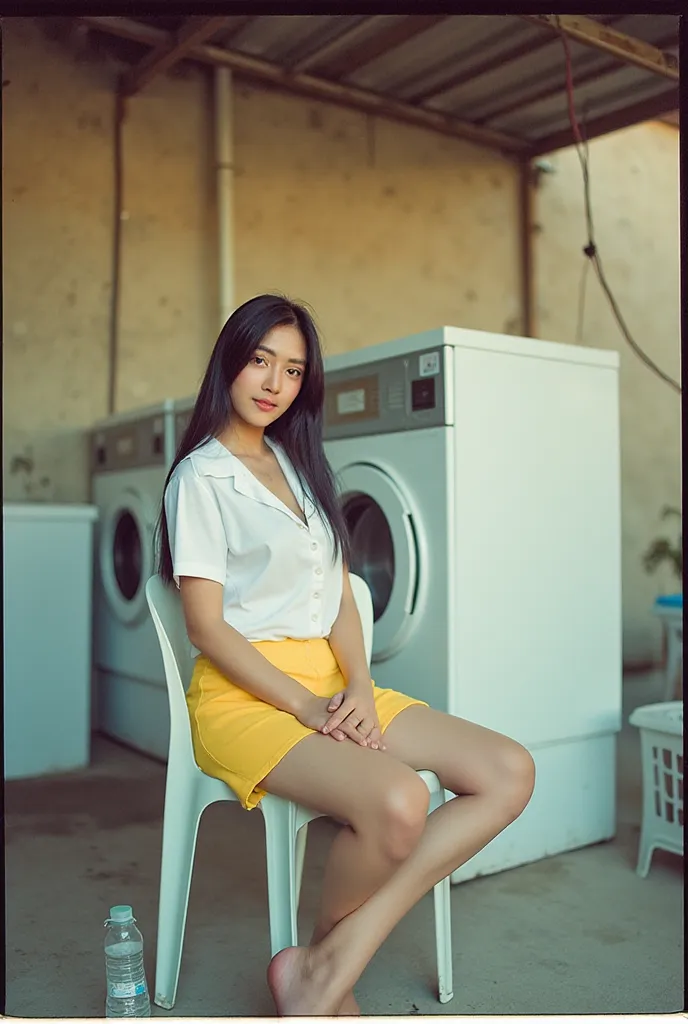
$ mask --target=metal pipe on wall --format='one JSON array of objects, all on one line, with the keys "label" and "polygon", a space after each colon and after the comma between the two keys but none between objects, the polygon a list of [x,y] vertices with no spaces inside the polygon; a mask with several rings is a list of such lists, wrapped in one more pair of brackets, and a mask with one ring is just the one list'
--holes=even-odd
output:
[{"label": "metal pipe on wall", "polygon": [[232,73],[227,67],[217,67],[214,73],[215,146],[218,237],[218,292],[220,329],[235,309],[234,288],[235,271],[234,256],[234,221],[233,110]]},{"label": "metal pipe on wall", "polygon": [[123,130],[126,113],[126,100],[119,82],[114,95],[113,148],[113,214],[111,287],[108,336],[107,389],[107,412],[110,416],[115,412],[118,359],[122,249],[123,185]]},{"label": "metal pipe on wall", "polygon": [[519,166],[519,220],[522,311],[523,335],[527,337],[537,337],[536,299],[535,293],[534,247],[534,169],[529,160],[522,160]]}]

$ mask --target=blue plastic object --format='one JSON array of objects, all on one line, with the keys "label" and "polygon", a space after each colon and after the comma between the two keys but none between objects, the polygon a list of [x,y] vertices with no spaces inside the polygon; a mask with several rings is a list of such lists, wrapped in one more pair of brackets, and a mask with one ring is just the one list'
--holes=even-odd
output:
[{"label": "blue plastic object", "polygon": [[655,601],[656,605],[663,607],[682,608],[683,604],[683,594],[674,594],[672,595],[665,595],[657,597]]}]

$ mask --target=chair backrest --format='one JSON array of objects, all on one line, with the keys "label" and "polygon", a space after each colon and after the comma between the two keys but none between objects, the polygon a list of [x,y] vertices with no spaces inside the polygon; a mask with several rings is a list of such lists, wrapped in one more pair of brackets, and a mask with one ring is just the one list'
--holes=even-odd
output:
[{"label": "chair backrest", "polygon": [[352,590],[361,621],[363,633],[364,645],[368,666],[371,662],[374,618],[374,612],[371,592],[365,580],[361,577],[350,573],[349,576]]},{"label": "chair backrest", "polygon": [[[182,743],[192,752],[190,730],[185,695],[185,691],[190,682],[194,665],[193,650],[187,635],[181,599],[176,587],[166,586],[159,575],[153,575],[146,584],[146,597],[159,640],[164,666],[169,699],[171,726],[171,742]],[[369,665],[371,660],[373,629],[373,606],[370,591],[365,581],[360,577],[350,573],[352,590],[361,620],[366,657]]]},{"label": "chair backrest", "polygon": [[[193,753],[189,719],[185,696],[185,692],[191,680],[194,664],[193,650],[187,635],[181,599],[176,587],[166,586],[159,575],[153,575],[146,584],[146,597],[159,640],[163,661],[167,686],[170,712],[170,755],[175,748],[183,755],[189,755],[193,761]],[[185,750],[178,750],[181,745]]]}]

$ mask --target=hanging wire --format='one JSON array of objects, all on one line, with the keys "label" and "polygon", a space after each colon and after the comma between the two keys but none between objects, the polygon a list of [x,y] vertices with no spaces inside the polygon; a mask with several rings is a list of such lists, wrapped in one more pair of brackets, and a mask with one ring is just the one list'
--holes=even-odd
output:
[{"label": "hanging wire", "polygon": [[[576,330],[576,344],[583,344],[585,314],[585,307],[587,292],[587,281],[590,262],[587,258],[583,260],[579,289],[577,323]],[[584,102],[582,111],[580,128],[583,141],[584,156],[586,171],[589,167],[589,146],[586,129],[587,119],[587,103]]]},{"label": "hanging wire", "polygon": [[[575,110],[571,54],[568,40],[557,15],[557,23],[564,48],[566,65],[566,86],[569,117],[574,137],[574,144],[581,166],[584,188],[584,204],[588,241],[583,251],[588,261],[592,266],[619,326],[628,344],[643,363],[680,394],[682,389],[679,383],[659,368],[634,340],[623,317],[606,278],[595,241],[595,235],[590,195],[589,154],[588,140],[582,134]],[[578,331],[582,335],[582,320],[584,313],[585,291],[585,276],[582,276],[579,292]]]},{"label": "hanging wire", "polygon": [[587,277],[590,264],[587,259],[582,263],[582,268],[579,289],[578,309],[576,333],[576,343],[581,345],[583,342],[586,290]]}]

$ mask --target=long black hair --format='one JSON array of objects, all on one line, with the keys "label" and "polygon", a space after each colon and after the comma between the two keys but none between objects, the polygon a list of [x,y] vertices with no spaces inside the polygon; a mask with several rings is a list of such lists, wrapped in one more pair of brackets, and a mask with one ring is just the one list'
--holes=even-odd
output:
[{"label": "long black hair", "polygon": [[324,370],[319,337],[313,318],[305,306],[280,295],[264,294],[249,300],[234,311],[220,332],[199,390],[192,415],[180,443],[166,480],[158,525],[159,555],[158,571],[166,584],[173,580],[173,567],[164,502],[164,494],[173,471],[183,458],[209,439],[216,436],[227,426],[232,409],[229,389],[270,330],[279,326],[294,326],[301,332],[306,346],[306,364],[302,386],[292,405],[277,419],[266,428],[265,435],[282,445],[297,472],[309,487],[321,519],[331,529],[334,540],[334,560],[340,552],[346,563],[350,562],[350,545],[346,522],[337,497],[334,477],[324,452],[322,436],[322,420],[324,397]]}]

